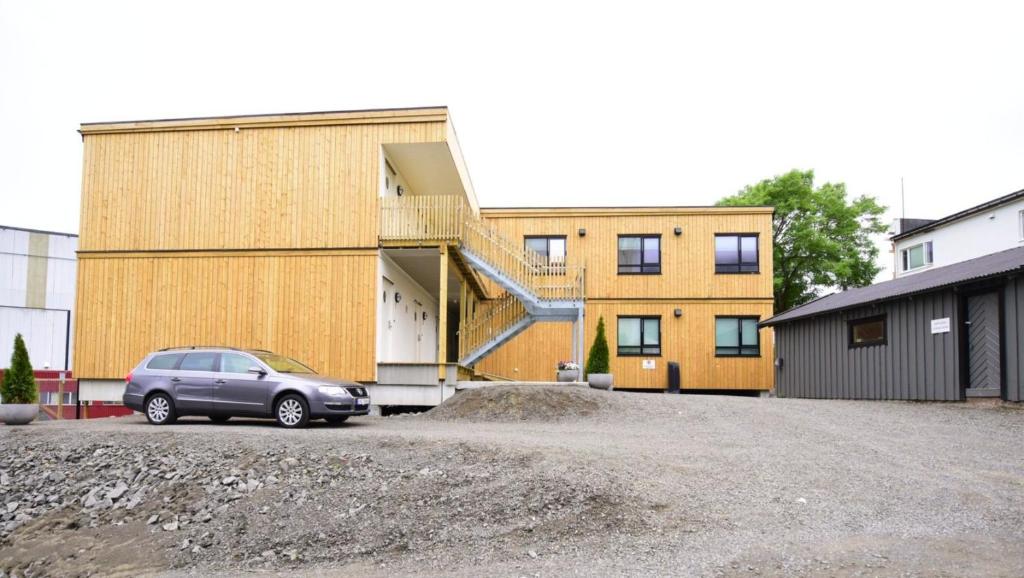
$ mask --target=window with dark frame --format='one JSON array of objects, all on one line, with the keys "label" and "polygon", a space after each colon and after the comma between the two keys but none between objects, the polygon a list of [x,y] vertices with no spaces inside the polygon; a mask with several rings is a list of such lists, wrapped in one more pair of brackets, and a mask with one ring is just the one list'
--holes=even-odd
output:
[{"label": "window with dark frame", "polygon": [[884,315],[848,321],[849,332],[849,347],[852,348],[887,344],[886,319]]},{"label": "window with dark frame", "polygon": [[660,235],[619,235],[618,240],[618,274],[622,275],[637,274],[661,274],[660,245]]},{"label": "window with dark frame", "polygon": [[617,335],[617,356],[661,356],[661,347],[660,316],[619,316],[618,320]]},{"label": "window with dark frame", "polygon": [[759,317],[755,316],[715,316],[715,353],[717,357],[756,357],[760,355],[759,331],[758,327]]},{"label": "window with dark frame", "polygon": [[533,251],[546,258],[548,264],[552,269],[552,273],[557,273],[564,272],[566,260],[567,246],[565,235],[558,236],[554,235],[537,236],[529,235],[524,237],[524,247]]},{"label": "window with dark frame", "polygon": [[759,251],[758,234],[754,233],[715,234],[715,273],[759,273]]}]

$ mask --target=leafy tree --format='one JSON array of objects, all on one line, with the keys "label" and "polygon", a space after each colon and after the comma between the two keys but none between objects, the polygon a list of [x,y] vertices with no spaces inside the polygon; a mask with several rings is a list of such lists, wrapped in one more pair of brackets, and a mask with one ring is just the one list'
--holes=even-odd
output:
[{"label": "leafy tree", "polygon": [[599,320],[595,337],[593,344],[589,352],[585,370],[587,375],[594,374],[605,374],[610,372],[609,357],[609,349],[606,337],[604,320],[602,315]]},{"label": "leafy tree", "polygon": [[781,312],[816,298],[822,289],[859,287],[870,284],[880,270],[876,262],[878,251],[871,236],[887,231],[880,219],[886,208],[869,196],[862,196],[848,200],[845,183],[826,183],[814,188],[814,171],[793,171],[746,187],[737,193],[718,202],[719,206],[773,206],[775,210],[773,221],[774,273],[774,306],[776,312]]},{"label": "leafy tree", "polygon": [[14,348],[9,368],[4,371],[2,384],[0,384],[0,396],[5,404],[29,404],[36,403],[38,394],[33,372],[26,346],[20,333],[15,335]]}]

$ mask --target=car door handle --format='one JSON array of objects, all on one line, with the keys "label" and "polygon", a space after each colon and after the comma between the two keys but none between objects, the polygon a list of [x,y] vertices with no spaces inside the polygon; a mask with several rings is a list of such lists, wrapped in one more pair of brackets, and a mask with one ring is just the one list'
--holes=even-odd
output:
[{"label": "car door handle", "polygon": [[171,380],[173,382],[180,382],[181,380],[181,378],[176,377],[172,377]]},{"label": "car door handle", "polygon": [[214,383],[219,385],[227,383],[226,380],[222,379],[218,379],[214,381]]}]

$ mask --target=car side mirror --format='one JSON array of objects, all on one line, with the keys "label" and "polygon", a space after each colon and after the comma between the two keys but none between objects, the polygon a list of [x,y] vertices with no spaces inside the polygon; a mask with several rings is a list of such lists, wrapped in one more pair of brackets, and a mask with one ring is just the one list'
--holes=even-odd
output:
[{"label": "car side mirror", "polygon": [[257,374],[261,376],[266,375],[267,373],[264,369],[258,366],[251,366],[248,370],[249,373],[253,373]]}]

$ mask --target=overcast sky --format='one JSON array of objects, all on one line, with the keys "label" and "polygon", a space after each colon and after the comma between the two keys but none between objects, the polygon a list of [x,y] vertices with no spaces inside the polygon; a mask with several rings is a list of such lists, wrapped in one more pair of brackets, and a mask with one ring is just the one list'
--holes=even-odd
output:
[{"label": "overcast sky", "polygon": [[481,204],[486,205],[708,205],[752,182],[797,168],[814,168],[820,181],[844,181],[851,193],[876,195],[898,217],[901,175],[905,180],[907,217],[937,217],[1024,187],[1024,3],[830,3],[713,2],[669,8],[634,0],[613,8],[543,2],[440,4],[425,2],[149,2],[0,2],[0,224],[73,232],[78,230],[82,146],[76,130],[80,122],[433,105],[449,105]]}]

